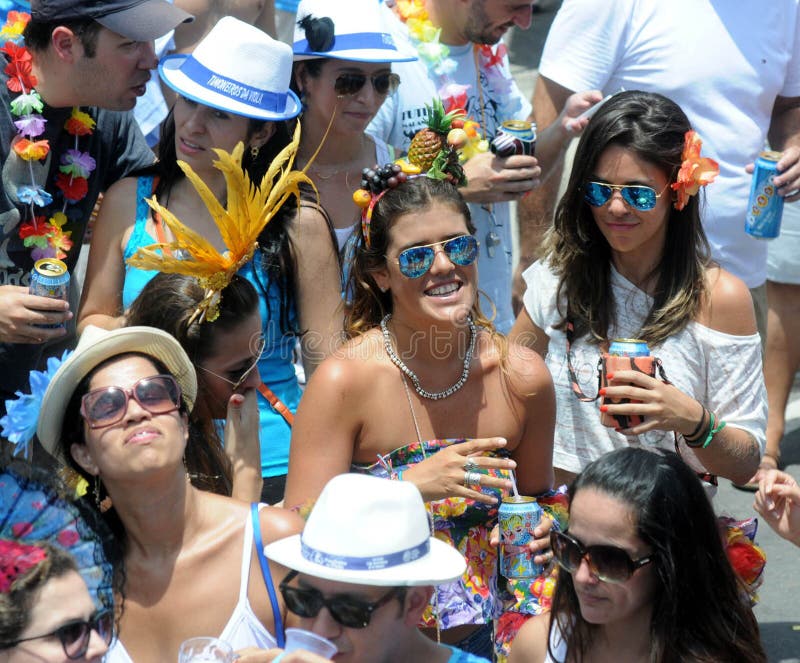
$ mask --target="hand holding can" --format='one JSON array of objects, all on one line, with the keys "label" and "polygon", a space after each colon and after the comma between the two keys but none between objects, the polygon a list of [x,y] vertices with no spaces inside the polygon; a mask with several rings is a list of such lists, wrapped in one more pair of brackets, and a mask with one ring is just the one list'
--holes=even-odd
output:
[{"label": "hand holding can", "polygon": [[536,124],[521,120],[510,120],[502,123],[501,127],[490,144],[491,151],[498,156],[505,157],[516,155],[524,155],[533,156],[535,152],[536,136]]},{"label": "hand holding can", "polygon": [[533,531],[542,518],[543,511],[534,497],[512,495],[504,499],[498,511],[498,515],[500,535],[500,574],[509,579],[524,578],[534,578],[544,572],[544,566],[533,563],[534,554],[529,550],[528,545],[534,538]]},{"label": "hand holding can", "polygon": [[[655,378],[655,358],[650,355],[650,351],[646,342],[638,339],[614,339],[609,346],[609,352],[601,355],[600,384],[601,388],[608,387],[607,375],[618,371],[634,370]],[[644,417],[640,415],[609,414],[601,411],[601,422],[604,426],[626,429],[636,426],[644,422]],[[601,406],[639,402],[628,398],[614,399],[604,396],[601,400]]]},{"label": "hand holding can", "polygon": [[[29,293],[38,296],[69,301],[69,291],[70,275],[66,265],[63,261],[53,258],[45,258],[35,262],[31,275],[29,289]],[[43,324],[34,326],[49,329],[65,328],[65,323],[49,325]]]}]

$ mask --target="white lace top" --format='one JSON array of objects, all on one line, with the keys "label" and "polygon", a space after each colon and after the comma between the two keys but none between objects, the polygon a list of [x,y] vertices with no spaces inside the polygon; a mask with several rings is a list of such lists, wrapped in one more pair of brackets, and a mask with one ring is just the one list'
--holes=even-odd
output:
[{"label": "white lace top", "polygon": [[[735,336],[712,329],[692,321],[686,327],[659,346],[651,347],[651,354],[661,359],[668,379],[681,391],[692,396],[732,426],[749,431],[764,450],[767,404],[763,377],[760,339],[758,335]],[[597,402],[582,402],[573,394],[567,368],[566,337],[563,331],[553,328],[562,318],[556,307],[557,277],[544,262],[535,262],[523,274],[527,287],[523,303],[533,322],[549,336],[548,352],[545,360],[554,380],[557,410],[553,464],[557,467],[572,472],[579,472],[590,462],[608,451],[628,445],[637,445],[675,450],[673,432],[652,431],[636,436],[627,437],[601,424]],[[611,283],[617,314],[616,324],[609,332],[609,338],[637,338],[653,299],[612,268]],[[582,391],[588,396],[595,396],[598,388],[597,367],[601,349],[578,338],[572,345],[572,365]],[[705,469],[679,436],[681,456],[699,472]]]}]

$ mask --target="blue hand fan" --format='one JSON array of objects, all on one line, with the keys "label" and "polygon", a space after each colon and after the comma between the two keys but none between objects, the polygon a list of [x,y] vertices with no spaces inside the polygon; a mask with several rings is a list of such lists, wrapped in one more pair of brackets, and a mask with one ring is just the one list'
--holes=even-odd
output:
[{"label": "blue hand fan", "polygon": [[17,461],[5,467],[0,467],[0,538],[14,539],[26,542],[46,541],[67,551],[73,556],[98,610],[113,608],[113,590],[114,568],[106,553],[113,544],[110,531],[95,511],[65,497],[58,485],[48,473],[21,462]]}]

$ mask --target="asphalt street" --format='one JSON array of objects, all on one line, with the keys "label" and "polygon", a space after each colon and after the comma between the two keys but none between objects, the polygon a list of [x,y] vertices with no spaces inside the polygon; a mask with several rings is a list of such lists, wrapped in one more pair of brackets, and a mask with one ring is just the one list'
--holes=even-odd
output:
[{"label": "asphalt street", "polygon": [[[767,554],[767,564],[762,585],[759,590],[759,602],[755,609],[769,663],[800,663],[800,549],[779,538],[764,524],[758,531],[757,540]],[[535,13],[531,29],[524,31],[514,28],[507,37],[513,74],[522,89],[529,97],[533,89],[542,48],[550,25],[558,5],[557,1],[539,0],[544,9]],[[787,412],[787,432],[781,444],[782,462],[785,470],[800,481],[800,380],[795,385]],[[735,489],[727,480],[721,480],[719,491],[715,499],[715,508],[718,514],[743,519],[755,514],[752,508],[753,494]]]}]

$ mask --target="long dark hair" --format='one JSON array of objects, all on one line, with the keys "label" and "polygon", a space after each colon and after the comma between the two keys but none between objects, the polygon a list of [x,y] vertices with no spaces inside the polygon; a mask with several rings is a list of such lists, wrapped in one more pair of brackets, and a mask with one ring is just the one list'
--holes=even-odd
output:
[{"label": "long dark hair", "polygon": [[[221,291],[218,318],[212,322],[202,322],[191,318],[205,295],[205,290],[194,277],[177,274],[159,273],[149,281],[131,305],[126,315],[126,321],[129,326],[142,325],[156,327],[168,332],[177,339],[195,366],[204,364],[215,346],[214,341],[215,334],[233,329],[258,310],[259,298],[255,287],[243,277],[235,275],[228,286]],[[194,408],[189,415],[191,454],[187,446],[187,464],[193,484],[202,489],[227,495],[231,494],[231,466],[222,446],[213,417],[206,374],[202,371],[197,371],[198,390]]]},{"label": "long dark hair", "polygon": [[[265,281],[261,279],[258,270],[252,271],[265,300],[269,317],[273,315],[268,289],[275,283],[280,293],[278,313],[281,333],[296,334],[292,314],[296,301],[295,259],[288,228],[296,212],[296,202],[291,198],[263,229],[258,238],[258,246],[253,260],[257,261],[266,277]],[[169,207],[169,193],[173,185],[185,176],[179,166],[175,145],[174,107],[162,123],[158,150],[159,160],[152,166],[140,172],[139,175],[153,175],[159,178],[154,193],[160,203]],[[242,161],[243,168],[253,183],[260,183],[275,158],[290,141],[289,127],[286,121],[275,121],[273,135],[258,151],[256,157],[246,147]],[[265,121],[249,118],[247,140],[265,125]]]},{"label": "long dark hair", "polygon": [[[651,663],[679,663],[685,661],[701,663],[764,663],[766,659],[759,637],[758,625],[749,606],[744,586],[737,578],[724,551],[716,517],[700,481],[692,470],[675,454],[627,447],[606,454],[587,466],[570,487],[570,501],[583,489],[593,488],[627,504],[635,515],[637,536],[654,551],[653,571],[656,584],[650,628]],[[558,628],[567,645],[568,662],[582,661],[590,647],[597,629],[582,618],[571,574],[560,570],[552,605],[551,629]]]},{"label": "long dark hair", "polygon": [[[470,234],[475,232],[468,206],[454,184],[424,176],[411,179],[393,189],[388,189],[374,207],[369,228],[370,244],[366,244],[363,235],[359,232],[355,254],[351,267],[348,287],[353,294],[352,304],[346,313],[345,328],[352,337],[377,326],[384,315],[392,311],[392,292],[382,292],[373,278],[373,272],[385,265],[390,231],[397,219],[404,215],[422,211],[431,207],[434,203],[450,207],[464,217]],[[475,323],[492,330],[492,325],[482,312],[476,299],[472,312]]]},{"label": "long dark hair", "polygon": [[[575,157],[567,188],[556,209],[554,224],[545,241],[543,253],[559,278],[558,292],[559,310],[563,317],[559,328],[565,328],[568,320],[574,324],[576,338],[587,334],[593,342],[603,342],[606,338],[616,316],[611,296],[611,252],[607,242],[598,228],[588,204],[584,199],[583,185],[592,179],[598,162],[604,151],[611,146],[619,146],[633,151],[641,158],[662,170],[673,182],[681,164],[685,133],[691,129],[689,120],[679,106],[660,94],[629,90],[614,96],[594,116],[582,135]],[[709,248],[700,220],[698,195],[694,195],[682,210],[670,209],[663,255],[652,273],[656,278],[653,305],[637,336],[655,345],[683,329],[699,312],[705,292],[705,270],[709,262]],[[566,311],[561,310],[562,301],[566,301]]]}]

